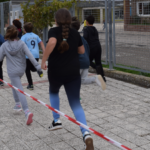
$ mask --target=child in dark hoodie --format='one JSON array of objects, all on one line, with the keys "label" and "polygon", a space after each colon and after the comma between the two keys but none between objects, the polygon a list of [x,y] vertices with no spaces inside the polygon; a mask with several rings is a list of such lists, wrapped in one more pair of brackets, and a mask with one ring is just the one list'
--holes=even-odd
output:
[{"label": "child in dark hoodie", "polygon": [[[23,91],[23,88],[21,82],[21,78],[25,72],[26,66],[26,57],[24,56],[28,56],[32,63],[38,71],[41,71],[41,67],[38,63],[34,58],[24,42],[20,40],[19,41],[17,37],[18,35],[18,31],[16,27],[11,25],[7,28],[5,38],[7,40],[0,48],[0,61],[2,61],[4,57],[6,57],[7,67],[7,72],[10,79],[12,85]],[[32,123],[32,120],[33,114],[29,111],[27,101],[25,96],[19,92],[13,89],[12,88],[14,98],[16,103],[15,107],[14,108],[15,111],[21,111],[22,109],[23,108],[25,114],[26,120],[26,124],[28,125]],[[21,106],[20,104],[21,101]],[[22,104],[22,108],[21,107]]]},{"label": "child in dark hoodie", "polygon": [[18,32],[18,38],[21,39],[22,35],[22,25],[20,21],[18,20],[20,19],[17,19],[13,20],[13,25],[17,28]]},{"label": "child in dark hoodie", "polygon": [[[88,25],[84,28],[83,32],[83,36],[89,45],[90,49],[90,66],[94,68],[95,70],[96,68],[97,74],[100,74],[103,78],[103,79],[106,83],[106,80],[104,74],[103,68],[101,62],[101,55],[102,51],[101,46],[99,39],[98,31],[97,30],[93,25],[95,21],[95,18],[92,16],[88,16],[86,19],[86,25]],[[95,63],[93,63],[93,60],[95,60]]]},{"label": "child in dark hoodie", "polygon": [[[4,80],[3,79],[3,72],[2,67],[3,61],[4,60],[0,61],[0,79]],[[5,41],[2,35],[0,33],[0,48],[1,46]],[[0,81],[0,86],[3,86],[4,85],[3,82]]]},{"label": "child in dark hoodie", "polygon": [[[82,41],[85,49],[85,53],[83,54],[79,54],[80,69],[81,79],[81,83],[84,84],[88,84],[95,83],[95,82],[104,90],[106,89],[106,85],[102,77],[100,76],[102,75],[91,76],[93,77],[88,77],[88,71],[90,64],[89,56],[90,54],[90,49],[88,44],[85,39],[81,36]],[[78,19],[76,18],[78,17],[72,17],[71,27],[77,30],[78,31],[80,27],[80,23]]]}]

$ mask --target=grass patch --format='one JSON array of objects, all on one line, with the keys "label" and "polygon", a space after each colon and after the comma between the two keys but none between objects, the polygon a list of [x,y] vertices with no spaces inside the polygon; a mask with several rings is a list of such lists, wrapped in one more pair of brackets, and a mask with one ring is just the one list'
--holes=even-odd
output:
[{"label": "grass patch", "polygon": [[[138,71],[136,71],[128,69],[121,68],[115,67],[113,67],[113,69],[124,72],[133,74],[140,75],[148,77],[150,77],[150,73],[146,73]],[[109,65],[105,65],[103,64],[101,65],[105,68],[109,68]]]},{"label": "grass patch", "polygon": [[133,23],[129,25],[147,25],[145,26],[150,25],[150,23],[146,23],[140,24]]}]

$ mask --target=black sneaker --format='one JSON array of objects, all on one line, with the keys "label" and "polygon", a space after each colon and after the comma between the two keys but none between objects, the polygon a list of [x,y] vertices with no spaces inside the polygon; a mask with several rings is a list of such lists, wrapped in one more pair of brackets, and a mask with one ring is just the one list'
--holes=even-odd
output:
[{"label": "black sneaker", "polygon": [[57,130],[58,129],[62,129],[62,124],[60,120],[59,120],[56,122],[53,121],[49,128],[49,131]]},{"label": "black sneaker", "polygon": [[4,83],[0,81],[0,86],[4,86]]},{"label": "black sneaker", "polygon": [[41,71],[37,71],[37,72],[39,76],[39,77],[43,77],[43,72]]},{"label": "black sneaker", "polygon": [[27,89],[31,90],[35,90],[34,89],[33,85],[29,85],[28,84]]},{"label": "black sneaker", "polygon": [[103,79],[106,83],[106,79],[105,76],[102,76]]},{"label": "black sneaker", "polygon": [[93,141],[93,140],[89,132],[87,130],[84,134],[83,140],[85,144],[85,150],[94,150]]}]

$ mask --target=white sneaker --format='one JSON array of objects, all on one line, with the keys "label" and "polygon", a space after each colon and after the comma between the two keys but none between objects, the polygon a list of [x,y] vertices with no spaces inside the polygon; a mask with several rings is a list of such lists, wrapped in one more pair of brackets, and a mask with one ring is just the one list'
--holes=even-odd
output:
[{"label": "white sneaker", "polygon": [[96,75],[96,80],[95,81],[102,89],[103,90],[107,89],[106,88],[106,84],[101,75]]},{"label": "white sneaker", "polygon": [[93,140],[89,132],[86,131],[84,134],[83,140],[85,143],[85,150],[94,150],[93,141]]}]

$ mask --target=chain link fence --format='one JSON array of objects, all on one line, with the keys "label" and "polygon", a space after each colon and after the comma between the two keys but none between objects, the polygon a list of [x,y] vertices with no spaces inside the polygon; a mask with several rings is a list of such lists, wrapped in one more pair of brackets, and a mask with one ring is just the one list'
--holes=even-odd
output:
[{"label": "chain link fence", "polygon": [[80,32],[82,36],[83,35],[82,30],[83,32],[84,23],[85,19],[90,15],[93,15],[95,18],[95,22],[94,26],[95,26],[99,33],[99,37],[102,48],[102,63],[107,64],[108,62],[108,44],[106,40],[107,35],[103,29],[104,29],[104,24],[103,24],[105,19],[105,15],[109,14],[107,12],[109,11],[105,11],[105,1],[83,1],[78,3],[77,4],[75,8],[75,15],[79,20],[81,22],[81,26],[79,32]]},{"label": "chain link fence", "polygon": [[0,5],[0,34],[2,34],[4,36],[6,29],[10,24],[10,16],[11,6],[11,2],[1,2]]},{"label": "chain link fence", "polygon": [[[84,21],[88,15],[93,15],[95,18],[95,23],[94,25],[97,29],[99,33],[99,37],[102,47],[102,63],[107,64],[109,63],[110,69],[113,69],[113,67],[116,67],[128,69],[144,72],[150,73],[150,43],[149,39],[150,35],[150,0],[144,1],[146,0],[110,0],[106,1],[102,0],[95,1],[84,1],[77,4],[75,8],[75,14],[78,18],[82,24],[80,30],[82,36],[83,25]],[[104,25],[105,22],[105,27]]]},{"label": "chain link fence", "polygon": [[[79,19],[81,23],[80,33],[83,35],[83,29],[84,25],[83,23],[88,15],[93,15],[95,18],[95,23],[94,25],[97,29],[99,33],[99,39],[102,46],[102,64],[109,64],[110,68],[117,67],[146,72],[150,73],[150,44],[149,40],[150,34],[150,0],[144,1],[146,0],[94,0],[90,1],[90,0],[78,2],[75,6],[74,3],[70,10],[71,14]],[[4,36],[6,27],[10,24],[9,20],[11,7],[11,2],[4,2],[0,4],[0,29],[1,27],[0,33]],[[45,28],[42,33],[42,38],[45,44],[47,40],[47,33],[49,29]]]},{"label": "chain link fence", "polygon": [[[99,33],[99,39],[102,46],[102,64],[108,64],[110,69],[112,69],[115,67],[123,68],[145,72],[150,73],[150,43],[149,39],[150,35],[150,0],[144,1],[146,0],[104,0],[88,1],[86,0],[72,6],[70,10],[72,16],[77,16],[81,23],[81,26],[79,31],[82,36],[83,34],[84,21],[88,15],[93,15],[96,21],[94,25],[97,29]],[[128,142],[127,145],[131,146],[130,138],[128,138],[131,133],[130,129],[133,131],[132,136],[135,135],[135,139],[143,134],[140,129],[136,130],[135,124],[133,123],[134,119],[133,117],[137,114],[135,110],[130,113],[125,114],[130,109],[134,108],[128,108],[130,104],[127,99],[125,103],[125,95],[118,97],[113,97],[116,95],[109,95],[116,100],[108,104],[104,96],[104,105],[101,109],[109,110],[109,113],[113,114],[111,118],[106,116],[104,120],[107,123],[102,123],[102,128],[100,129],[105,135],[112,136],[114,140],[116,137],[119,142]],[[3,35],[5,27],[9,24],[10,2],[5,3],[0,3],[0,22],[1,32]],[[39,35],[42,39],[45,44],[48,39],[48,28],[44,28]],[[105,148],[109,144],[102,141],[95,143],[100,147]],[[110,145],[109,149],[118,149]],[[118,117],[122,118],[122,122],[118,121]],[[122,128],[122,123],[124,126],[124,121],[126,130]],[[117,83],[118,87],[120,88],[120,82]],[[130,98],[135,98],[134,93]],[[99,100],[100,103],[103,103],[103,99]],[[111,105],[112,111],[107,105]],[[114,82],[109,82],[109,84],[114,84]],[[119,106],[116,102],[115,101],[119,102]],[[128,95],[132,93],[127,92]],[[138,142],[131,139],[136,143]],[[136,135],[138,131],[138,136]]]},{"label": "chain link fence", "polygon": [[[115,29],[115,45],[114,62],[114,66],[130,69],[139,71],[144,72],[149,72],[150,74],[150,43],[149,39],[150,35],[150,0],[145,1],[141,0],[125,0],[124,2],[120,3],[120,6],[125,9],[123,9],[123,14],[122,16],[122,11],[118,10],[116,6],[117,3],[115,1],[115,7],[113,8],[115,12],[115,24],[114,23]],[[122,18],[123,15],[124,21],[120,23],[116,23],[116,18]]]}]

